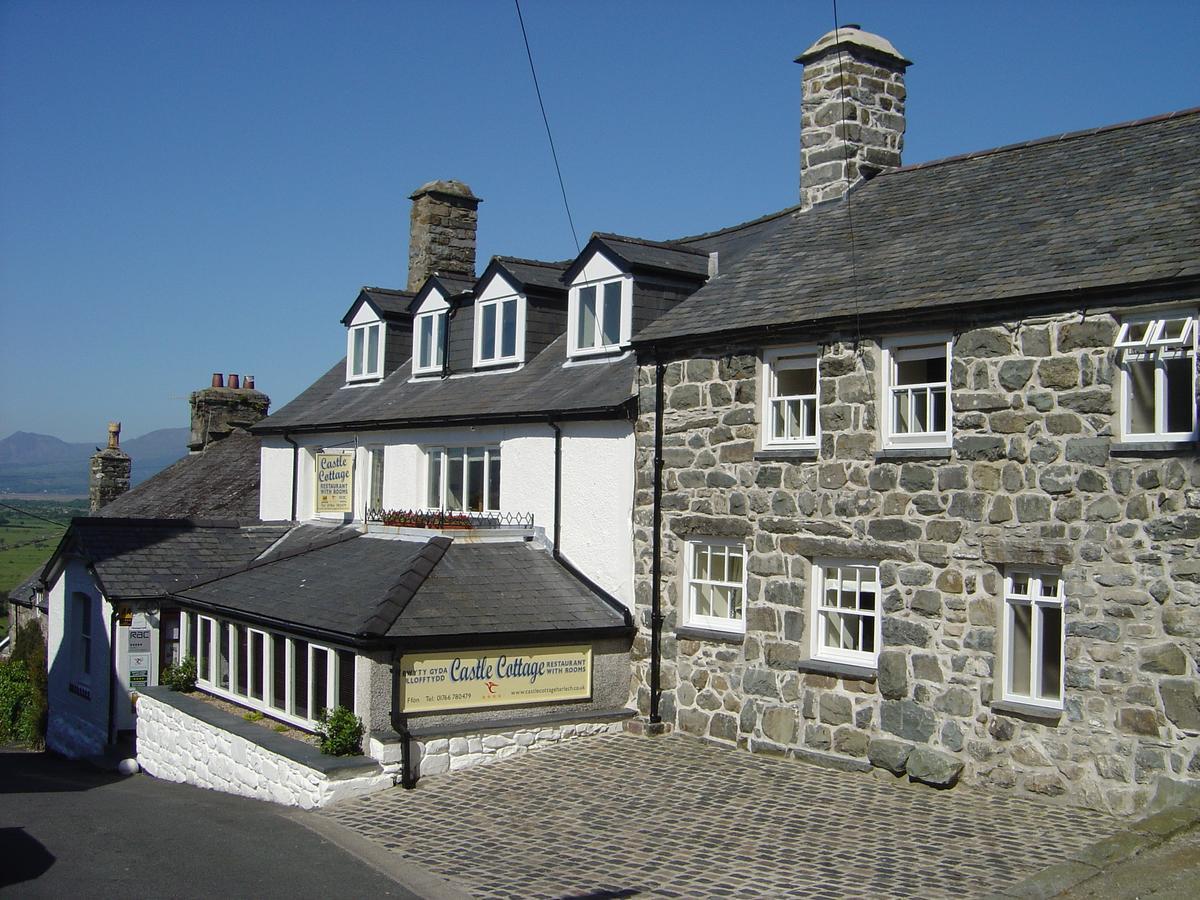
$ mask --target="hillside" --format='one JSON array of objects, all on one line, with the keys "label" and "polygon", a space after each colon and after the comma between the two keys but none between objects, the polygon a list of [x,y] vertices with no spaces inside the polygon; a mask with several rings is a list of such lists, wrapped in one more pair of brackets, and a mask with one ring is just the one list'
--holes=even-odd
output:
[{"label": "hillside", "polygon": [[[97,443],[68,443],[54,436],[18,431],[0,441],[0,493],[41,493],[86,495],[88,488],[89,460],[97,448]],[[122,447],[133,459],[132,482],[135,486],[185,455],[189,430],[185,428],[158,429],[145,435],[122,442]]]}]

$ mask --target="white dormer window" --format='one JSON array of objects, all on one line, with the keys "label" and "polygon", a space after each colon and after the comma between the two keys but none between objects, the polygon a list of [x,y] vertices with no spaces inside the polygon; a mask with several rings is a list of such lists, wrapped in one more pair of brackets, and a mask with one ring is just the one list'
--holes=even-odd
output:
[{"label": "white dormer window", "polygon": [[475,354],[474,362],[476,366],[518,362],[522,358],[524,305],[520,296],[477,301],[475,313]]},{"label": "white dormer window", "polygon": [[620,349],[630,339],[632,306],[632,281],[627,275],[615,278],[573,285],[569,295],[569,352],[573,357],[609,352]]},{"label": "white dormer window", "polygon": [[415,341],[413,363],[413,374],[437,373],[442,369],[447,317],[446,309],[417,315],[414,320],[414,333]]},{"label": "white dormer window", "polygon": [[383,327],[381,322],[354,326],[348,330],[347,381],[358,381],[381,378],[382,372],[383,348]]}]

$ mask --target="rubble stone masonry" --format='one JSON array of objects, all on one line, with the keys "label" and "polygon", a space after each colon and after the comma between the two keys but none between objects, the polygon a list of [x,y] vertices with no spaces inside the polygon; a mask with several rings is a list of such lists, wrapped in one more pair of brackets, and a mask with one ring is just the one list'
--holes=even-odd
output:
[{"label": "rubble stone masonry", "polygon": [[[880,335],[854,342],[843,335],[824,338],[819,360],[820,450],[809,459],[760,452],[760,346],[716,347],[666,365],[662,515],[663,719],[689,733],[756,752],[813,759],[848,768],[881,768],[933,783],[970,782],[1130,815],[1148,801],[1157,778],[1200,779],[1200,697],[1195,669],[1200,653],[1200,473],[1196,447],[1133,451],[1116,447],[1117,318],[1076,312],[955,333],[951,369],[953,449],[896,456],[879,451]],[[999,709],[996,673],[1001,649],[1005,565],[1060,566],[1066,588],[1065,691],[1063,712],[1049,716]],[[811,611],[809,571],[813,558],[837,557],[879,564],[882,598],[882,645],[875,677],[814,671],[806,662]],[[745,638],[678,634],[685,539],[710,536],[737,537],[748,546]],[[642,365],[637,433],[635,700],[643,716],[649,709],[649,682],[655,368]]]}]

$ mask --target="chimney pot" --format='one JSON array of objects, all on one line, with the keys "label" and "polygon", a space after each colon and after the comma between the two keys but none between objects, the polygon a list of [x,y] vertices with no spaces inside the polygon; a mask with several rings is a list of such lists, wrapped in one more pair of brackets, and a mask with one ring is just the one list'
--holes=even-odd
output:
[{"label": "chimney pot", "polygon": [[239,379],[239,375],[231,373],[228,377],[228,387],[231,389],[239,389],[240,385]]},{"label": "chimney pot", "polygon": [[255,390],[255,379],[253,375],[246,375],[243,381],[244,388],[248,390]]},{"label": "chimney pot", "polygon": [[220,373],[213,373],[211,383],[211,387],[220,388],[224,386],[224,376]]}]

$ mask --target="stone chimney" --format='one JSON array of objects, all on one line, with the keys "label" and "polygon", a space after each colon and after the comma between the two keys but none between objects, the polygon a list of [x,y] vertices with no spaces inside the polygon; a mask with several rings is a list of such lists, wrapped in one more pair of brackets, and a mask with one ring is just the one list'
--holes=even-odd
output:
[{"label": "stone chimney", "polygon": [[408,291],[417,291],[434,272],[475,277],[475,259],[478,199],[466,184],[453,180],[428,182],[410,196],[412,201],[410,227]]},{"label": "stone chimney", "polygon": [[861,30],[858,25],[846,25],[824,35],[794,61],[803,65],[800,192],[802,208],[843,195],[851,184],[878,171],[900,166],[905,124],[905,70],[911,63],[887,39]]},{"label": "stone chimney", "polygon": [[130,456],[119,448],[119,439],[121,426],[120,422],[109,422],[107,447],[92,455],[90,463],[89,492],[90,510],[93,514],[130,488],[132,462]]},{"label": "stone chimney", "polygon": [[188,447],[191,452],[201,452],[210,444],[227,436],[237,428],[248,428],[266,416],[270,402],[269,397],[255,389],[253,376],[246,376],[244,382],[235,374],[230,374],[228,387],[221,373],[214,373],[210,387],[192,393],[190,397],[191,417],[191,429]]}]

